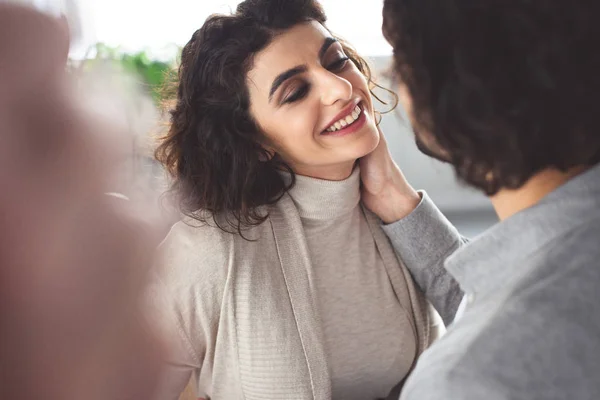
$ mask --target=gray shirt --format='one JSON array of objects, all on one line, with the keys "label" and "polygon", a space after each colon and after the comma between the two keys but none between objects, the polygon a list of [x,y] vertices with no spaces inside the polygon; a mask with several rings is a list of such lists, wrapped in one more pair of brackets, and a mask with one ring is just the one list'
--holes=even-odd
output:
[{"label": "gray shirt", "polygon": [[468,244],[462,238],[425,195],[421,204],[409,217],[385,228],[388,235],[427,296],[447,322],[451,320],[464,291],[468,300],[463,316],[449,328],[445,336],[422,355],[402,394],[401,400],[496,399],[600,399],[600,247],[600,165],[573,179],[544,198],[540,203],[509,218]]}]

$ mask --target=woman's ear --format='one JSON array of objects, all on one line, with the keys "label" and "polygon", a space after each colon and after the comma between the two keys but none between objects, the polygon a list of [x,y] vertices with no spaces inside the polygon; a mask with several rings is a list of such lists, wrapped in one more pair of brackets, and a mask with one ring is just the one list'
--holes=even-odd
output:
[{"label": "woman's ear", "polygon": [[271,140],[264,136],[262,134],[258,142],[258,143],[261,148],[259,155],[259,160],[262,162],[267,162],[271,160],[277,153],[275,147],[271,141]]},{"label": "woman's ear", "polygon": [[274,149],[268,146],[263,145],[263,146],[260,153],[259,154],[259,160],[262,162],[267,162],[271,160],[275,155],[276,153]]}]

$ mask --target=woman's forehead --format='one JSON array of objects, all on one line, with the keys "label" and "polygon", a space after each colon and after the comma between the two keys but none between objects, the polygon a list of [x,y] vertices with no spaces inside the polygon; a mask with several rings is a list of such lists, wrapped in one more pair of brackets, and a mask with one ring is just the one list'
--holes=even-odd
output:
[{"label": "woman's forehead", "polygon": [[295,67],[313,62],[318,61],[319,52],[325,40],[332,36],[326,28],[316,21],[312,21],[305,23],[299,24],[275,36],[269,45],[255,55],[253,59],[253,66],[248,74],[248,78],[259,88],[269,85],[276,76],[285,71]]}]

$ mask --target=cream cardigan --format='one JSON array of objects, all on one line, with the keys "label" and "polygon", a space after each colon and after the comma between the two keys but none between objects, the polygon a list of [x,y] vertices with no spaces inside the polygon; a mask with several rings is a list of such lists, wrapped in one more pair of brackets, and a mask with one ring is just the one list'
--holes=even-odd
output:
[{"label": "cream cardigan", "polygon": [[[270,217],[262,224],[248,229],[244,234],[251,242],[208,225],[176,224],[162,245],[164,260],[159,271],[154,299],[162,309],[166,326],[176,327],[172,343],[174,351],[170,370],[165,380],[161,399],[177,399],[192,376],[199,397],[228,400],[236,399],[257,400],[273,399],[282,400],[331,400],[330,377],[326,361],[315,292],[310,283],[311,268],[301,221],[292,199],[287,194],[276,204],[267,208]],[[396,255],[377,218],[365,209],[365,215],[395,291],[406,281],[413,312],[413,322],[418,342],[418,354],[422,353],[443,329],[443,324],[414,283],[402,262],[395,262]]]}]

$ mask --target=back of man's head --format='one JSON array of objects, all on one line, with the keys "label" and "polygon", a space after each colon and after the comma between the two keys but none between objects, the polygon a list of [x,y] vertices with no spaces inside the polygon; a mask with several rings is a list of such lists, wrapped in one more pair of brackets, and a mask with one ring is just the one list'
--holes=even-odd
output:
[{"label": "back of man's head", "polygon": [[518,188],[536,173],[549,168],[565,171],[576,166],[590,166],[600,162],[600,103],[597,98],[600,88],[600,53],[597,48],[600,37],[600,2],[593,0],[570,2],[554,0],[385,0],[383,32],[394,49],[395,71],[408,91],[413,110],[412,116],[419,145],[429,144],[430,150],[443,149],[444,158],[455,166],[459,177],[491,195],[503,188]]}]

